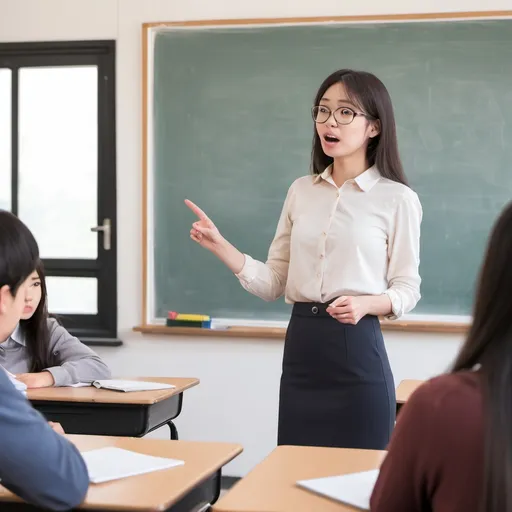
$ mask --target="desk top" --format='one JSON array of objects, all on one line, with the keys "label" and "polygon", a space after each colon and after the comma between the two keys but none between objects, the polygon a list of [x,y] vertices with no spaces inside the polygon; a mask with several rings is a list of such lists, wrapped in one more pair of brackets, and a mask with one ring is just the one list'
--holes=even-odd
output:
[{"label": "desk top", "polygon": [[302,489],[295,484],[299,480],[332,476],[378,468],[386,453],[382,451],[293,446],[278,446],[268,457],[241,480],[213,507],[213,512],[336,512],[354,511],[352,508]]},{"label": "desk top", "polygon": [[402,380],[396,390],[396,403],[402,404],[406,402],[412,394],[420,385],[425,382],[421,380]]},{"label": "desk top", "polygon": [[98,389],[92,386],[76,388],[70,387],[53,387],[27,390],[27,396],[30,401],[46,401],[87,403],[126,404],[149,405],[154,404],[178,394],[190,388],[199,384],[199,379],[195,378],[171,378],[149,377],[123,377],[123,379],[130,380],[146,381],[162,383],[174,385],[176,388],[151,391],[133,392],[121,392],[102,389]]},{"label": "desk top", "polygon": [[[212,476],[220,469],[242,452],[241,446],[235,444],[160,440],[114,437],[69,435],[68,437],[82,452],[94,449],[113,446],[150,455],[185,460],[185,465],[177,467],[100,484],[91,484],[85,501],[79,509],[143,512],[162,511],[176,503],[185,495],[204,480]],[[19,498],[0,486],[0,502],[21,502]]]}]

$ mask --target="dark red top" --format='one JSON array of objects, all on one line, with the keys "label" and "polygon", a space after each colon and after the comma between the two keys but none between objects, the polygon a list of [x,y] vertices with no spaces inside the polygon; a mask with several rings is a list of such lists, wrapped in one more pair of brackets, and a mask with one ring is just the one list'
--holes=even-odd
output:
[{"label": "dark red top", "polygon": [[474,372],[463,372],[438,377],[429,381],[416,390],[401,410],[371,500],[371,512],[467,512],[478,511],[482,491],[484,448],[483,406],[478,373]]}]

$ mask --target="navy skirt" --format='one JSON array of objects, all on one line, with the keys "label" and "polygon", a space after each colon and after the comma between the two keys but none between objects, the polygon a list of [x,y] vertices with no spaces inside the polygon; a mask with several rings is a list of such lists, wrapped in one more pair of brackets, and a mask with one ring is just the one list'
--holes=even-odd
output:
[{"label": "navy skirt", "polygon": [[378,318],[374,316],[365,316],[355,325],[343,324],[332,318],[326,311],[327,304],[309,303],[295,303],[286,336],[280,391],[278,434],[278,444],[369,449],[386,449],[394,425],[396,410],[395,387]]}]

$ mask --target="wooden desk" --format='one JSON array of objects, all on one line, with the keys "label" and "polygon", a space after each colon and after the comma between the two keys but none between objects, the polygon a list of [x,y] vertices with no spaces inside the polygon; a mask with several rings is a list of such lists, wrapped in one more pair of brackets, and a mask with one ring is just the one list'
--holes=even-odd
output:
[{"label": "wooden desk", "polygon": [[424,381],[420,380],[402,380],[396,390],[397,414],[403,405],[409,398],[412,394]]},{"label": "wooden desk", "polygon": [[241,480],[213,507],[213,512],[336,512],[354,511],[353,508],[314,494],[295,485],[298,480],[338,475],[378,468],[386,452],[382,451],[359,450],[331,448],[286,446],[278,446],[268,457]]},{"label": "wooden desk", "polygon": [[178,439],[178,432],[172,420],[181,413],[184,391],[198,384],[200,380],[193,378],[126,377],[131,380],[140,380],[171,384],[176,388],[153,391],[135,392],[119,392],[89,387],[74,388],[66,387],[29,389],[27,395],[33,406],[45,416],[48,420],[61,423],[65,431],[70,434],[83,434],[117,436],[140,437],[164,425],[169,425],[171,439]]},{"label": "wooden desk", "polygon": [[[85,502],[78,508],[96,511],[124,511],[141,512],[160,511],[189,512],[214,503],[220,494],[221,468],[242,452],[242,448],[237,444],[155,440],[151,439],[137,439],[91,436],[68,436],[81,452],[104,447],[113,446],[150,455],[180,459],[186,461],[183,466],[100,484],[91,484]],[[0,509],[4,512],[39,510],[35,507],[29,506],[0,485]]]}]

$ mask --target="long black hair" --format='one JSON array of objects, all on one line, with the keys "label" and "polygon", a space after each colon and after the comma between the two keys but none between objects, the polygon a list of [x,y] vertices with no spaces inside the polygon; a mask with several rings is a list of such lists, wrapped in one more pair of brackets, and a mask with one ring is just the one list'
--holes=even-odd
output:
[{"label": "long black hair", "polygon": [[11,213],[4,210],[0,210],[0,288],[7,285],[9,287],[11,295],[15,296],[19,287],[28,277],[34,270],[39,259],[39,251],[37,243],[31,232],[24,223]]},{"label": "long black hair", "polygon": [[[372,73],[343,69],[333,73],[324,80],[317,93],[314,102],[315,106],[319,105],[321,99],[329,88],[338,83],[342,83],[350,100],[357,105],[372,119],[380,121],[380,131],[378,135],[369,140],[366,157],[370,166],[376,165],[381,175],[393,181],[408,185],[399,154],[394,114],[391,100],[385,85]],[[320,174],[333,162],[333,158],[326,155],[323,151],[320,139],[314,128],[313,144],[311,158],[311,170],[313,174]]]},{"label": "long black hair", "polygon": [[41,298],[37,307],[32,316],[28,319],[20,321],[20,329],[24,336],[30,361],[30,372],[40,372],[55,365],[54,357],[49,349],[50,339],[50,334],[48,324],[49,315],[48,310],[47,289],[43,263],[39,260],[35,269],[40,280],[41,294]]},{"label": "long black hair", "polygon": [[496,222],[490,237],[484,261],[480,271],[473,313],[473,321],[465,343],[461,349],[452,368],[452,372],[471,370],[477,365],[481,365],[479,372],[481,376],[484,408],[485,434],[485,462],[482,474],[484,478],[483,500],[480,506],[483,512],[498,512],[512,510],[512,301],[510,295],[512,288],[512,203],[510,203]]}]

